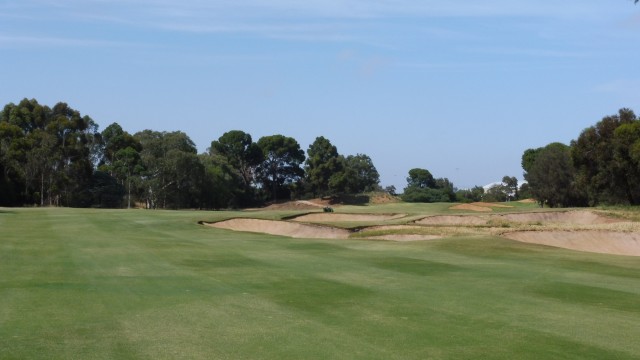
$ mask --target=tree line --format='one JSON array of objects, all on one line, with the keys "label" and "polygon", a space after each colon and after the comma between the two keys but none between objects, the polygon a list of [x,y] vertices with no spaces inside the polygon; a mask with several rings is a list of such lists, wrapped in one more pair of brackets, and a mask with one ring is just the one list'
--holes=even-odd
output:
[{"label": "tree line", "polygon": [[540,204],[556,207],[609,205],[640,205],[640,121],[632,110],[622,108],[616,114],[605,117],[594,125],[583,130],[578,137],[567,145],[560,143],[552,143],[540,148],[528,149],[522,155],[522,166],[525,172],[524,176],[527,181],[532,195]]},{"label": "tree line", "polygon": [[212,142],[206,152],[199,154],[193,141],[182,131],[164,132],[145,130],[131,135],[115,122],[100,132],[98,124],[89,117],[61,102],[51,108],[40,104],[34,99],[25,99],[17,104],[9,103],[0,111],[0,206],[39,205],[44,206],[99,207],[131,207],[136,205],[154,209],[203,208],[210,209],[259,205],[265,202],[298,198],[353,194],[380,189],[378,173],[370,157],[364,154],[342,156],[329,140],[320,135],[304,153],[296,139],[279,134],[262,137],[256,141],[246,132],[240,130],[228,131]]}]

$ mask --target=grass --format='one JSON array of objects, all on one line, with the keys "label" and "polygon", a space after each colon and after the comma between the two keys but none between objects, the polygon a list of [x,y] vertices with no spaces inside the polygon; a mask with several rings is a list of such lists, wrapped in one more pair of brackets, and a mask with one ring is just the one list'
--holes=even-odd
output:
[{"label": "grass", "polygon": [[[292,212],[214,212],[119,210],[15,209],[0,211],[0,359],[328,359],[474,359],[481,358],[504,359],[633,359],[640,358],[640,262],[639,258],[583,253],[515,242],[488,235],[464,235],[436,241],[405,243],[359,240],[312,240],[233,232],[199,226],[196,221],[242,216],[279,218]],[[339,211],[420,214],[435,214],[447,210],[442,205],[391,204],[382,206],[344,207]]]}]

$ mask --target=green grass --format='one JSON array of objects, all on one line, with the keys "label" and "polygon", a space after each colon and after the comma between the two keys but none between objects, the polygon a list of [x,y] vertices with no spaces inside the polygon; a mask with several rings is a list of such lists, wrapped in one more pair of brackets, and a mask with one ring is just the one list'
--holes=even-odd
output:
[{"label": "green grass", "polygon": [[[640,357],[640,258],[583,253],[515,242],[493,237],[478,236],[409,243],[357,240],[310,240],[226,231],[197,225],[197,221],[243,216],[279,218],[292,212],[210,212],[122,210],[8,209],[0,210],[0,359],[466,359],[636,359]],[[339,211],[419,214],[447,212],[442,205],[393,204],[384,206],[344,207]]]}]

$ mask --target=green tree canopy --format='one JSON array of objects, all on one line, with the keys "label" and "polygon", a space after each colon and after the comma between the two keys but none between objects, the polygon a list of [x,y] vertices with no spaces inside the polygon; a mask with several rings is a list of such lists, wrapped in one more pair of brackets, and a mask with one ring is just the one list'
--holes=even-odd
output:
[{"label": "green tree canopy", "polygon": [[324,196],[330,194],[330,180],[333,175],[342,171],[344,165],[339,155],[336,147],[326,138],[321,136],[316,138],[314,142],[309,147],[307,151],[307,159],[305,164],[306,176],[306,182],[314,196]]},{"label": "green tree canopy", "polygon": [[577,139],[571,142],[571,152],[573,163],[576,169],[578,187],[586,190],[590,205],[596,205],[601,203],[616,204],[624,203],[631,204],[640,203],[640,197],[635,195],[634,180],[634,175],[630,170],[634,167],[629,157],[621,152],[622,147],[627,147],[633,143],[633,132],[621,130],[616,138],[616,132],[618,128],[639,122],[632,110],[626,109],[621,109],[618,114],[605,117],[595,125],[584,130]]},{"label": "green tree canopy", "polygon": [[255,179],[255,170],[264,160],[262,151],[258,145],[252,141],[251,135],[239,130],[234,130],[224,133],[217,141],[213,141],[209,150],[210,155],[224,162],[223,168],[229,175],[237,179],[239,184],[233,191],[232,206],[245,206],[253,204],[256,202],[255,192],[253,187]]},{"label": "green tree canopy", "polygon": [[575,173],[571,158],[571,148],[565,144],[557,143],[552,143],[541,149],[535,159],[525,177],[529,184],[530,190],[536,200],[542,204],[546,204],[552,207],[581,205],[584,201],[576,186],[575,179]]},{"label": "green tree canopy", "polygon": [[441,178],[435,179],[431,173],[426,169],[414,168],[409,171],[409,175],[407,178],[407,186],[404,190],[402,197],[403,200],[409,202],[449,202],[456,201],[456,196],[454,186],[447,178]]},{"label": "green tree canopy", "polygon": [[145,169],[141,183],[141,194],[148,208],[170,208],[201,207],[200,197],[204,180],[205,172],[204,164],[200,163],[195,145],[188,135],[181,131],[165,132],[160,132],[146,129],[133,135],[142,144],[141,159]]},{"label": "green tree canopy", "polygon": [[436,184],[435,180],[432,174],[426,169],[414,168],[409,171],[409,175],[406,180],[407,180],[407,186],[409,187],[424,188],[435,188]]},{"label": "green tree canopy", "polygon": [[0,190],[0,202],[6,205],[18,203],[35,203],[52,205],[83,206],[90,202],[87,190],[90,183],[93,169],[92,155],[92,147],[97,141],[97,126],[90,117],[84,116],[64,103],[58,103],[52,108],[41,105],[34,99],[24,99],[18,104],[8,103],[0,113],[0,157],[1,181],[7,189],[12,189],[10,194]]},{"label": "green tree canopy", "polygon": [[340,155],[338,159],[341,164],[341,170],[333,174],[329,180],[329,188],[333,193],[344,194],[356,194],[375,190],[379,188],[379,175],[370,157],[364,154],[359,154],[355,155],[349,155],[346,158]]},{"label": "green tree canopy", "polygon": [[256,168],[257,179],[262,185],[263,190],[268,193],[271,199],[275,200],[279,197],[286,197],[290,196],[290,192],[289,185],[298,182],[304,175],[304,171],[301,166],[305,160],[305,155],[299,144],[294,138],[281,135],[273,135],[260,138],[257,143],[263,154],[264,159],[260,165]]}]

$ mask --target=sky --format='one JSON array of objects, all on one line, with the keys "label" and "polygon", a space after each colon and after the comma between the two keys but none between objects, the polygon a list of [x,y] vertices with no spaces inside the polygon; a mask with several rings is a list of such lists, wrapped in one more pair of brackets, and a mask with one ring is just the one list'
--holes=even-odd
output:
[{"label": "sky", "polygon": [[256,141],[263,136],[279,134],[295,138],[305,151],[318,135],[328,138],[343,155],[365,154],[370,156],[380,174],[382,186],[394,185],[401,192],[410,168],[426,168],[436,177],[448,177],[458,189],[499,181],[505,175],[522,178],[521,157],[525,149],[541,147],[556,141],[569,144],[582,130],[625,107],[640,113],[640,7],[631,0],[339,0],[4,0],[0,2],[0,105],[28,98],[50,106],[62,101],[96,121],[102,130],[115,121],[131,134],[145,129],[186,132],[202,153],[227,130],[244,130]]}]

